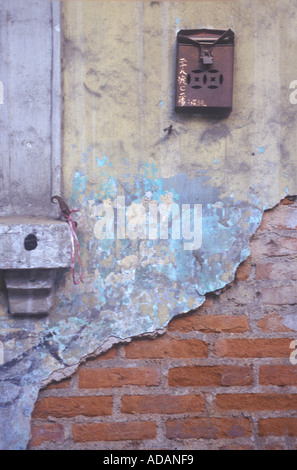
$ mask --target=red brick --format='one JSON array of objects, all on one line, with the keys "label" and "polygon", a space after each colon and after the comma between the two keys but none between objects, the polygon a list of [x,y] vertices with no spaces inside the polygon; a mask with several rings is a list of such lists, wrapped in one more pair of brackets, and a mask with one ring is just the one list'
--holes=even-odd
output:
[{"label": "red brick", "polygon": [[260,280],[264,279],[273,280],[297,280],[297,260],[279,261],[271,263],[261,263],[256,266],[256,278]]},{"label": "red brick", "polygon": [[286,435],[291,436],[297,436],[297,418],[291,417],[279,417],[281,418],[276,418],[260,419],[258,425],[258,432],[260,436],[266,436],[271,435],[282,436]]},{"label": "red brick", "polygon": [[290,365],[282,365],[284,366],[276,365],[265,365],[260,367],[259,376],[259,381],[261,385],[276,385],[280,386],[293,385],[297,385],[297,370],[296,366]]},{"label": "red brick", "polygon": [[199,307],[199,310],[206,309],[208,309],[213,306],[214,302],[213,298],[209,295],[211,294],[206,294],[204,303],[203,303],[201,307]]},{"label": "red brick", "polygon": [[226,339],[220,340],[215,344],[214,351],[217,356],[222,357],[238,357],[242,358],[247,357],[288,357],[290,343],[293,339],[285,338],[277,338],[267,339],[260,338],[258,339]]},{"label": "red brick", "polygon": [[255,447],[252,445],[246,445],[235,444],[231,445],[227,445],[219,448],[219,450],[255,450]]},{"label": "red brick", "polygon": [[58,382],[53,382],[45,387],[46,390],[61,389],[65,389],[69,388],[70,382],[71,379],[63,379],[62,381]]},{"label": "red brick", "polygon": [[281,200],[279,204],[282,205],[288,205],[293,204],[295,203],[294,199],[289,199],[289,197],[285,197],[285,198]]},{"label": "red brick", "polygon": [[236,271],[235,278],[238,281],[247,281],[249,278],[251,274],[251,263],[250,258],[240,264]]},{"label": "red brick", "polygon": [[116,356],[117,352],[117,348],[116,346],[107,351],[94,358],[88,360],[87,365],[88,363],[89,367],[97,367],[97,365],[95,364],[99,363],[102,368],[101,361],[108,361],[113,360]]},{"label": "red brick", "polygon": [[252,367],[250,366],[223,366],[222,376],[221,383],[222,386],[244,386],[253,384],[253,380]]},{"label": "red brick", "polygon": [[253,259],[261,259],[266,257],[270,257],[290,255],[297,251],[297,238],[275,236],[268,241],[265,239],[260,238],[256,238],[252,239],[250,245]]},{"label": "red brick", "polygon": [[103,423],[74,424],[72,428],[74,442],[108,441],[135,440],[154,439],[156,435],[156,422],[143,421],[141,422],[125,422]]},{"label": "red brick", "polygon": [[279,205],[272,210],[266,211],[263,216],[262,222],[258,230],[265,230],[269,231],[274,230],[291,230],[297,228],[297,207],[294,205]]},{"label": "red brick", "polygon": [[102,360],[110,360],[115,358],[117,350],[116,347],[114,347],[104,353],[101,354],[94,360],[98,361],[97,360],[101,361]]},{"label": "red brick", "polygon": [[86,397],[46,397],[36,402],[33,418],[45,418],[49,416],[58,417],[73,417],[79,415],[89,416],[110,415],[112,412],[112,397],[106,396],[90,396]]},{"label": "red brick", "polygon": [[218,407],[223,410],[236,410],[241,411],[246,410],[250,411],[271,410],[289,410],[297,408],[297,394],[256,394],[258,393],[250,394],[244,393],[242,394],[220,394],[216,396],[216,403]]},{"label": "red brick", "polygon": [[106,368],[100,369],[82,368],[78,370],[78,386],[81,388],[89,388],[93,389],[96,388],[121,387],[126,385],[145,386],[156,386],[159,382],[159,371],[154,368],[142,368],[129,367],[125,368]]},{"label": "red brick", "polygon": [[265,317],[258,321],[258,327],[264,331],[272,331],[283,332],[292,331],[282,323],[282,317],[279,315],[275,313],[271,314],[269,314],[265,316]]},{"label": "red brick", "polygon": [[228,315],[202,315],[204,316],[196,315],[182,317],[177,319],[169,325],[169,331],[173,331],[188,332],[195,330],[196,331],[201,331],[205,333],[235,332],[239,333],[244,332],[249,330],[248,321],[247,317],[243,315],[236,316]]},{"label": "red brick", "polygon": [[252,370],[250,366],[245,367],[237,366],[227,366],[223,365],[221,366],[198,366],[178,367],[170,369],[168,373],[168,382],[169,386],[221,386],[252,385]]},{"label": "red brick", "polygon": [[248,419],[244,418],[187,418],[185,419],[169,420],[166,424],[166,434],[169,439],[188,439],[192,438],[197,439],[209,439],[232,438],[245,437],[250,435],[250,423]]},{"label": "red brick", "polygon": [[261,446],[261,450],[270,450],[274,451],[281,450],[286,450],[284,446],[278,443],[279,444],[273,443],[269,443],[271,444],[263,444],[265,445]]},{"label": "red brick", "polygon": [[31,428],[31,435],[32,435],[30,443],[30,447],[36,447],[40,445],[44,442],[50,441],[59,444],[63,442],[64,438],[64,430],[62,424],[51,423],[46,424],[34,425]]},{"label": "red brick", "polygon": [[207,357],[208,353],[208,345],[203,341],[194,339],[184,340],[179,340],[167,337],[163,337],[154,339],[146,339],[136,340],[125,346],[125,350],[126,358],[132,359],[147,358],[163,358],[168,357],[179,358],[184,358]]},{"label": "red brick", "polygon": [[262,300],[263,304],[270,305],[293,305],[297,304],[297,286],[296,285],[292,286],[284,286],[275,288],[262,288],[261,290],[262,296]]},{"label": "red brick", "polygon": [[122,413],[143,414],[174,414],[192,412],[201,412],[205,411],[205,398],[197,395],[159,395],[153,396],[142,395],[122,396]]}]

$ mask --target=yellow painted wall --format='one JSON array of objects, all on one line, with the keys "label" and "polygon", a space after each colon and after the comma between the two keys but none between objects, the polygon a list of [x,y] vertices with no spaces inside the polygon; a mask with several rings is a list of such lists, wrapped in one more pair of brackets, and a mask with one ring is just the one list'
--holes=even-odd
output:
[{"label": "yellow painted wall", "polygon": [[[233,193],[236,200],[249,198],[249,187],[254,184],[256,194],[267,207],[273,205],[288,192],[292,195],[296,190],[295,139],[296,109],[290,102],[290,82],[296,78],[295,1],[261,0],[249,1],[241,0],[154,2],[146,1],[103,1],[63,2],[64,50],[64,185],[67,196],[71,194],[74,170],[87,173],[90,187],[99,181],[94,158],[83,161],[82,154],[89,148],[100,157],[107,155],[112,163],[108,173],[117,178],[128,178],[132,184],[140,162],[154,163],[161,177],[168,177],[183,172],[191,176],[196,169],[205,170],[210,177],[213,187],[226,187],[225,194]],[[220,29],[232,28],[236,36],[233,110],[229,118],[221,121],[178,115],[173,111],[176,33],[180,29],[187,29],[209,27]],[[164,128],[172,123],[175,131],[171,139],[165,139]]]}]

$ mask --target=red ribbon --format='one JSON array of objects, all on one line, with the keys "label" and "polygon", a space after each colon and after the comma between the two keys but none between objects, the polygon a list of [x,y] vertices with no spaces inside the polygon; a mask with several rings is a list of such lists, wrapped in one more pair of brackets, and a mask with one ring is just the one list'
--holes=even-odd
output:
[{"label": "red ribbon", "polygon": [[[80,211],[80,209],[74,210],[76,209],[71,209],[68,215],[63,214],[63,215],[66,219],[70,228],[71,234],[71,256],[72,254],[71,263],[72,273],[73,279],[73,283],[76,285],[83,281],[82,276],[82,269],[80,253],[80,247],[78,239],[76,232],[76,226],[75,222],[72,218],[71,213]],[[79,264],[79,271],[80,272],[76,273],[75,268],[75,246],[76,244],[78,262]],[[76,280],[76,274],[78,274],[78,278]]]}]

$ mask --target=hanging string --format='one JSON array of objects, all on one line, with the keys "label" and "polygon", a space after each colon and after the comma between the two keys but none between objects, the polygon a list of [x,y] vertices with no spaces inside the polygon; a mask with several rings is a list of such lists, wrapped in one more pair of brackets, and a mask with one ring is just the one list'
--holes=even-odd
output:
[{"label": "hanging string", "polygon": [[[59,196],[53,196],[50,201],[54,203],[55,198],[59,202],[60,208],[63,216],[67,221],[70,228],[71,238],[71,267],[72,271],[73,283],[76,285],[83,281],[82,274],[82,267],[80,253],[80,247],[77,235],[76,230],[77,223],[73,219],[71,215],[74,212],[79,212],[81,209],[74,209],[70,210],[68,206],[63,199]],[[77,257],[79,266],[79,272],[77,273],[75,269],[75,253],[77,253]]]},{"label": "hanging string", "polygon": [[[71,215],[71,213],[75,212],[79,212],[80,209],[75,210],[74,209],[70,210],[69,215],[65,215],[63,214],[67,221],[70,228],[71,234],[71,252],[72,256],[71,259],[71,263],[73,282],[76,285],[83,281],[82,276],[82,269],[80,253],[80,247],[76,231],[76,224]],[[75,270],[75,244],[76,246],[77,255],[79,267],[79,272],[77,273]],[[78,274],[78,278],[77,279],[77,274]]]}]

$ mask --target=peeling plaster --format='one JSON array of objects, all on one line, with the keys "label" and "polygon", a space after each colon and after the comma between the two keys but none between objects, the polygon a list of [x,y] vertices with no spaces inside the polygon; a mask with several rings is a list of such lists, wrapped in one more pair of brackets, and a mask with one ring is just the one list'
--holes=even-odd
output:
[{"label": "peeling plaster", "polygon": [[[72,374],[85,359],[108,349],[115,343],[127,341],[136,336],[162,334],[173,316],[195,309],[203,304],[207,292],[219,291],[233,280],[238,265],[248,257],[250,239],[260,224],[264,210],[271,208],[290,191],[296,194],[296,109],[289,102],[289,83],[294,79],[297,46],[293,14],[295,7],[291,1],[257,1],[247,10],[245,0],[228,2],[141,2],[65,2],[63,15],[64,107],[64,189],[67,201],[71,207],[81,210],[76,216],[84,273],[84,283],[73,287],[70,273],[60,275],[57,284],[56,304],[49,317],[19,319],[9,316],[4,290],[0,290],[0,340],[4,346],[4,364],[0,366],[0,448],[5,449],[25,449],[30,436],[30,417],[41,385]],[[212,24],[219,29],[229,25],[230,12],[232,12],[232,28],[240,39],[236,45],[234,109],[227,121],[174,115],[172,108],[174,65],[174,44],[177,27],[190,28]],[[135,209],[140,202],[146,207],[150,203],[202,205],[202,246],[194,250],[186,250],[183,239],[170,238],[164,239],[98,239],[94,231],[99,218],[97,209],[102,203],[113,209],[118,196],[125,197],[126,208]],[[164,130],[172,122],[173,135],[164,135]],[[280,25],[285,23],[287,34],[284,38]],[[292,43],[284,45],[290,32]],[[273,25],[267,11],[273,11]],[[270,47],[277,42],[278,48]]]},{"label": "peeling plaster", "polygon": [[[1,405],[5,424],[1,438],[5,448],[25,449],[29,434],[30,416],[41,383],[49,380],[49,376],[57,371],[64,375],[72,373],[82,359],[99,351],[108,344],[164,329],[172,317],[196,308],[203,304],[207,292],[217,291],[232,281],[237,267],[249,254],[249,240],[261,222],[262,211],[255,205],[220,196],[219,192],[211,187],[208,176],[200,175],[193,179],[181,174],[170,178],[161,178],[155,165],[141,165],[132,187],[122,179],[120,184],[125,190],[127,209],[149,195],[151,201],[176,201],[180,204],[191,201],[202,203],[202,247],[193,251],[183,249],[183,240],[129,240],[97,240],[94,236],[94,228],[96,221],[96,203],[107,198],[110,205],[120,189],[118,181],[108,173],[109,159],[96,157],[101,163],[98,169],[99,191],[95,192],[86,175],[74,171],[71,201],[74,207],[80,207],[78,222],[84,272],[84,285],[72,286],[70,276],[61,279],[55,309],[48,318],[34,320],[18,320],[10,318],[5,309],[1,317],[1,332],[0,339],[3,343],[5,364],[1,367]],[[15,418],[12,425],[9,417],[12,412]],[[87,158],[94,158],[91,151]]]}]

